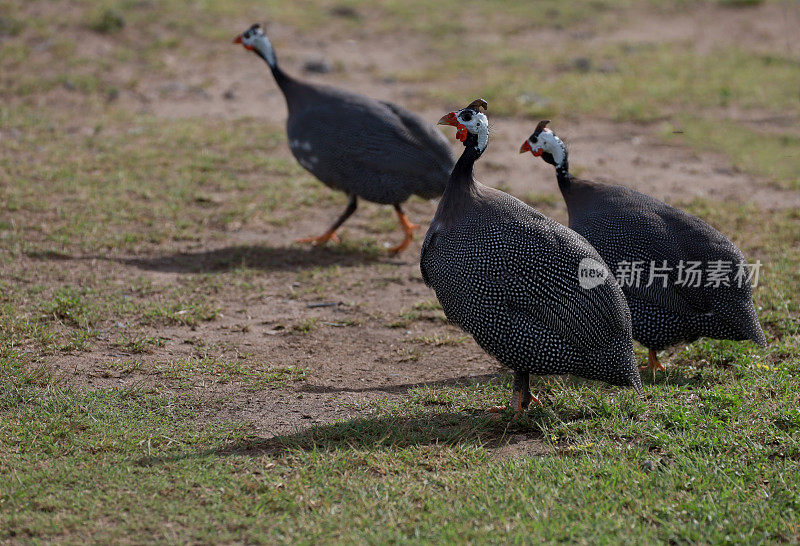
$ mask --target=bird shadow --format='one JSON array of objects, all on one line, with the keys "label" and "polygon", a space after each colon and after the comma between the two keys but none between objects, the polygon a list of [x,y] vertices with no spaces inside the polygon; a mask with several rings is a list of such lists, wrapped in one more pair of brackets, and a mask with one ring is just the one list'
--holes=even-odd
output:
[{"label": "bird shadow", "polygon": [[[560,449],[547,441],[546,431],[565,422],[610,418],[591,411],[584,412],[573,409],[557,409],[549,404],[530,407],[520,419],[507,414],[499,417],[486,412],[486,408],[444,408],[450,403],[433,400],[421,401],[424,410],[415,410],[412,415],[367,415],[325,424],[316,424],[293,433],[269,437],[251,437],[234,440],[212,448],[160,456],[149,456],[138,459],[136,463],[143,466],[152,466],[190,459],[201,459],[210,457],[277,456],[300,452],[330,452],[352,450],[392,450],[424,445],[475,446],[500,452],[518,443],[525,446],[523,451],[529,455],[548,455]],[[510,375],[487,374],[482,376],[462,377],[449,380],[360,389],[310,386],[300,390],[315,393],[360,392],[374,391],[394,393],[425,386],[447,386],[510,382]],[[704,384],[702,379],[685,376],[678,372],[662,379],[659,383],[689,386]],[[562,381],[577,387],[591,382],[579,378],[561,377]],[[564,436],[560,441],[569,443],[570,437]]]},{"label": "bird shadow", "polygon": [[412,416],[378,416],[360,417],[328,424],[312,426],[294,433],[266,438],[254,437],[237,440],[209,449],[167,456],[148,456],[135,461],[141,466],[151,466],[189,459],[199,459],[208,457],[253,456],[267,455],[278,456],[295,452],[330,452],[342,450],[395,450],[407,447],[429,445],[471,445],[494,449],[520,440],[519,434],[524,433],[528,439],[543,440],[542,434],[529,428],[521,429],[517,421],[494,418],[483,410],[468,411],[434,411]]},{"label": "bird shadow", "polygon": [[112,260],[144,270],[181,273],[197,273],[218,272],[241,268],[257,269],[267,271],[290,271],[335,265],[349,267],[379,262],[384,263],[401,263],[382,256],[344,247],[320,248],[280,247],[267,247],[255,245],[238,245],[223,248],[194,252],[180,252],[152,257],[111,258]]},{"label": "bird shadow", "polygon": [[359,388],[349,387],[338,387],[318,385],[303,385],[297,389],[301,392],[325,394],[341,393],[345,392],[350,393],[381,392],[389,394],[405,393],[411,389],[422,387],[443,387],[468,386],[485,382],[497,382],[499,381],[508,382],[503,373],[492,373],[480,375],[456,377],[451,379],[391,385],[381,385],[370,387],[363,387]]},{"label": "bird shadow", "polygon": [[[252,437],[239,439],[212,448],[169,455],[142,457],[135,462],[140,465],[150,466],[190,459],[200,459],[209,457],[276,456],[300,452],[331,452],[353,450],[382,451],[429,445],[442,446],[454,446],[463,445],[503,451],[509,446],[525,446],[514,450],[529,455],[546,455],[558,449],[547,441],[544,432],[562,422],[587,417],[545,406],[530,407],[522,417],[515,417],[510,413],[500,415],[488,413],[485,407],[448,408],[449,402],[432,399],[419,401],[424,409],[417,408],[409,415],[382,414],[359,416],[331,423],[313,425],[295,432],[271,437]],[[480,376],[462,377],[449,380],[401,385],[372,389],[309,388],[305,391],[322,393],[380,391],[387,392],[399,392],[422,386],[474,385],[509,382],[511,378],[501,374],[488,374]]]}]

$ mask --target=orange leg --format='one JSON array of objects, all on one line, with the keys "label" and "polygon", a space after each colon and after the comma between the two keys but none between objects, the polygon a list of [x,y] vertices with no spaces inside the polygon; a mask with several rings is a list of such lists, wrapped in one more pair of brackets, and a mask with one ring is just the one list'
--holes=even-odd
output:
[{"label": "orange leg", "polygon": [[[532,402],[538,405],[542,405],[539,399],[530,392],[529,381],[529,373],[523,372],[515,372],[514,386],[512,393],[511,405],[515,413],[515,417],[520,416],[524,410],[526,410]],[[500,413],[506,410],[507,405],[490,407],[487,411],[490,413]]]},{"label": "orange leg", "polygon": [[350,200],[347,207],[343,213],[329,229],[320,236],[297,239],[295,243],[310,243],[314,245],[321,245],[331,241],[338,243],[339,239],[335,232],[355,211],[357,207],[357,200],[355,196],[351,196]]},{"label": "orange leg", "polygon": [[405,236],[403,241],[399,244],[389,249],[390,254],[395,255],[407,249],[413,239],[413,230],[419,228],[419,225],[413,224],[409,221],[399,204],[395,204],[394,206],[397,213],[400,224]]},{"label": "orange leg", "polygon": [[329,241],[333,241],[335,243],[340,243],[339,239],[335,232],[329,230],[319,236],[296,239],[295,242],[298,243],[310,243],[314,245],[321,245]]},{"label": "orange leg", "polygon": [[655,374],[655,371],[665,371],[665,369],[659,361],[655,351],[653,349],[649,349],[648,358],[648,364],[645,366],[640,366],[640,370],[648,369],[652,370]]}]

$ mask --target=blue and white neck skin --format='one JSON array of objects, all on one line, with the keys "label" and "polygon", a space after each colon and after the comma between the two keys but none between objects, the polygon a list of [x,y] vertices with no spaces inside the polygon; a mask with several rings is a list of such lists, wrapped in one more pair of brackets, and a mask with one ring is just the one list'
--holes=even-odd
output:
[{"label": "blue and white neck skin", "polygon": [[288,87],[295,83],[295,80],[286,74],[279,66],[273,45],[258,24],[254,24],[246,31],[239,36],[236,41],[241,43],[245,48],[251,50],[264,60],[269,65],[275,79],[281,89],[286,93]]},{"label": "blue and white neck skin", "polygon": [[[456,120],[466,128],[468,133],[475,135],[476,139],[474,144],[480,156],[488,145],[489,131],[488,117],[484,114],[471,108],[465,108],[456,113]],[[465,141],[465,146],[467,146],[467,141]]]},{"label": "blue and white neck skin", "polygon": [[545,130],[543,133],[546,139],[552,137],[554,144],[550,147],[554,150],[551,153],[553,163],[555,166],[559,187],[565,191],[569,190],[571,183],[571,176],[569,172],[568,155],[566,147],[562,140],[549,130]]},{"label": "blue and white neck skin", "polygon": [[533,134],[527,141],[531,151],[535,155],[541,156],[544,161],[555,166],[559,187],[562,192],[569,191],[571,183],[571,176],[569,172],[568,157],[567,148],[563,141],[550,130],[545,128],[539,132]]},{"label": "blue and white neck skin", "polygon": [[263,59],[264,59],[273,71],[278,69],[277,59],[272,45],[267,36],[262,33],[258,33],[252,40],[252,46],[254,51]]},{"label": "blue and white neck skin", "polygon": [[455,125],[458,129],[457,138],[463,139],[465,149],[452,171],[448,187],[466,187],[471,188],[474,184],[473,169],[475,161],[482,155],[488,145],[489,131],[489,125],[487,115],[468,107],[453,113],[455,117]]}]

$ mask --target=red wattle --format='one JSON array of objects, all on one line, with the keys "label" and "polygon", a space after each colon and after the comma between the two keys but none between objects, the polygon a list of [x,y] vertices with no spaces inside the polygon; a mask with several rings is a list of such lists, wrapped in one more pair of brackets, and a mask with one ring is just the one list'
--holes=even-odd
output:
[{"label": "red wattle", "polygon": [[467,139],[468,133],[466,126],[462,124],[458,124],[457,126],[457,130],[456,137],[459,141],[463,142]]}]

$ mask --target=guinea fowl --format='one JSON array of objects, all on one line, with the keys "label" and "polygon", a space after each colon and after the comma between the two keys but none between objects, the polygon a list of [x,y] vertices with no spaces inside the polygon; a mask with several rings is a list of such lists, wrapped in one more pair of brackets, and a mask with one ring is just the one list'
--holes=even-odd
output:
[{"label": "guinea fowl", "polygon": [[[763,347],[767,344],[752,301],[752,289],[746,259],[740,250],[720,232],[698,218],[630,188],[574,178],[569,172],[567,148],[547,126],[549,119],[539,123],[534,132],[522,145],[520,153],[530,152],[555,166],[558,184],[567,206],[570,226],[590,242],[617,275],[628,302],[632,316],[633,338],[649,349],[648,367],[663,370],[656,353],[679,342],[691,342],[701,337],[737,340],[751,340]],[[641,278],[643,270],[650,274],[646,284]],[[709,277],[702,280],[703,264]]]},{"label": "guinea fowl", "polygon": [[622,292],[610,274],[598,280],[595,287],[583,288],[579,280],[579,268],[588,264],[597,269],[605,269],[602,258],[581,236],[506,193],[479,183],[473,178],[473,165],[485,150],[488,140],[488,119],[479,109],[486,108],[486,101],[476,100],[467,107],[442,117],[439,123],[457,127],[457,138],[464,143],[464,152],[456,163],[423,244],[420,265],[424,282],[434,290],[448,319],[472,335],[481,347],[514,372],[512,406],[518,414],[534,400],[529,387],[529,375],[570,374],[618,385],[631,385],[641,394],[642,386],[632,347],[630,315]]},{"label": "guinea fowl", "polygon": [[400,205],[413,194],[426,198],[434,198],[442,194],[454,161],[452,150],[443,135],[419,116],[399,106],[333,87],[305,82],[288,75],[279,66],[271,43],[257,23],[233,40],[261,57],[269,66],[275,79],[285,98],[288,110],[287,134],[291,151],[300,164],[326,185],[347,194],[349,202],[344,212],[325,233],[320,236],[300,239],[296,242],[322,244],[330,240],[337,241],[336,231],[356,210],[358,197],[376,203],[393,205],[404,233],[404,241],[390,250],[397,253],[407,248],[413,237],[413,229],[419,227],[409,222]]}]

